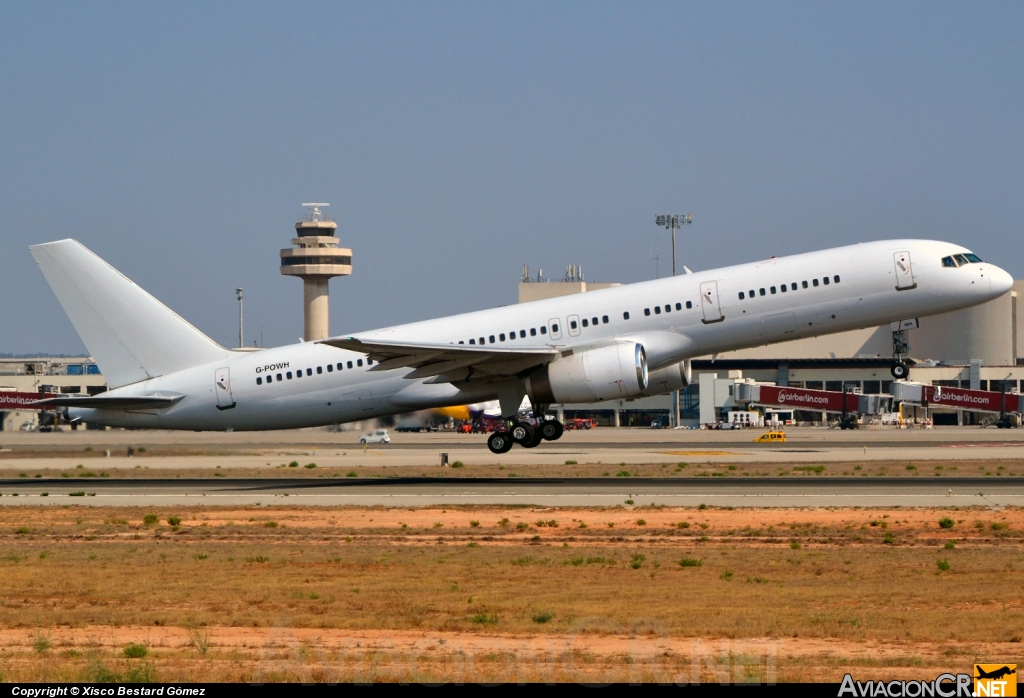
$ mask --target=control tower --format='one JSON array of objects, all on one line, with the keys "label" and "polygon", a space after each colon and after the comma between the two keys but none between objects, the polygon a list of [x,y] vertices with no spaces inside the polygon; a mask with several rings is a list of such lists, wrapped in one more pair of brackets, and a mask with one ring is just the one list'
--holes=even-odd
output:
[{"label": "control tower", "polygon": [[280,250],[281,265],[280,272],[284,275],[301,277],[304,285],[304,339],[309,342],[329,337],[329,309],[328,280],[335,276],[346,276],[352,273],[352,250],[338,247],[339,242],[335,236],[338,225],[320,210],[327,207],[329,203],[303,203],[309,210],[308,216],[295,223],[297,237],[292,239],[293,247]]}]

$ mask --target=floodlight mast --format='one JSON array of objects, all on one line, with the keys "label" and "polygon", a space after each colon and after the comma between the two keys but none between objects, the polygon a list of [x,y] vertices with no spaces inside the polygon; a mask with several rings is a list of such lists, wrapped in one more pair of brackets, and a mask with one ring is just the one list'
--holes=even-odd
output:
[{"label": "floodlight mast", "polygon": [[[672,276],[677,275],[676,242],[676,229],[692,223],[692,213],[685,214],[661,215],[656,215],[656,225],[671,230],[672,252]],[[670,415],[670,426],[674,427],[678,426],[679,412],[679,391],[673,391],[672,396],[672,409]]]},{"label": "floodlight mast", "polygon": [[239,307],[239,348],[244,348],[243,315],[243,288],[240,287],[235,289]]}]

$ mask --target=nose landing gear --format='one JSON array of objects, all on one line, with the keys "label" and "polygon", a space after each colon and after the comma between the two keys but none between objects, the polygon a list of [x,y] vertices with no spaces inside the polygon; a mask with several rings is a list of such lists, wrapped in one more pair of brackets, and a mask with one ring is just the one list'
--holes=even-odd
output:
[{"label": "nose landing gear", "polygon": [[903,323],[894,323],[894,325],[898,325],[901,329],[893,329],[892,333],[893,351],[893,364],[890,369],[891,375],[897,380],[905,380],[909,375],[909,367],[903,359],[903,355],[909,353],[911,348],[907,340],[906,330],[903,327]]}]

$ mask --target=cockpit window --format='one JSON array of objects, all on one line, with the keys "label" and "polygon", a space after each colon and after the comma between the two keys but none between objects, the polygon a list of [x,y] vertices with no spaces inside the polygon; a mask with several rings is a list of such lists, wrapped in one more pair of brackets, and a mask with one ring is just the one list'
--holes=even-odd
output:
[{"label": "cockpit window", "polygon": [[946,257],[942,258],[941,262],[943,267],[949,267],[954,268],[958,266],[951,255]]},{"label": "cockpit window", "polygon": [[966,257],[969,262],[974,263],[982,263],[982,260],[976,255],[972,253],[967,253],[962,256]]},{"label": "cockpit window", "polygon": [[968,259],[962,254],[955,254],[954,257],[959,265],[964,265],[969,263]]}]

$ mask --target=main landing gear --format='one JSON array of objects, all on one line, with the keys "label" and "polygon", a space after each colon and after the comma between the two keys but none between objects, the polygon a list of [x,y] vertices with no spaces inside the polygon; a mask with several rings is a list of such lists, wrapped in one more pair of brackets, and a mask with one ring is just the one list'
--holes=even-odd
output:
[{"label": "main landing gear", "polygon": [[543,440],[554,441],[561,437],[564,431],[563,425],[558,420],[545,420],[535,424],[528,421],[521,421],[507,420],[505,429],[492,433],[487,441],[488,447],[495,454],[507,453],[515,443],[526,448],[533,448],[539,445]]}]

